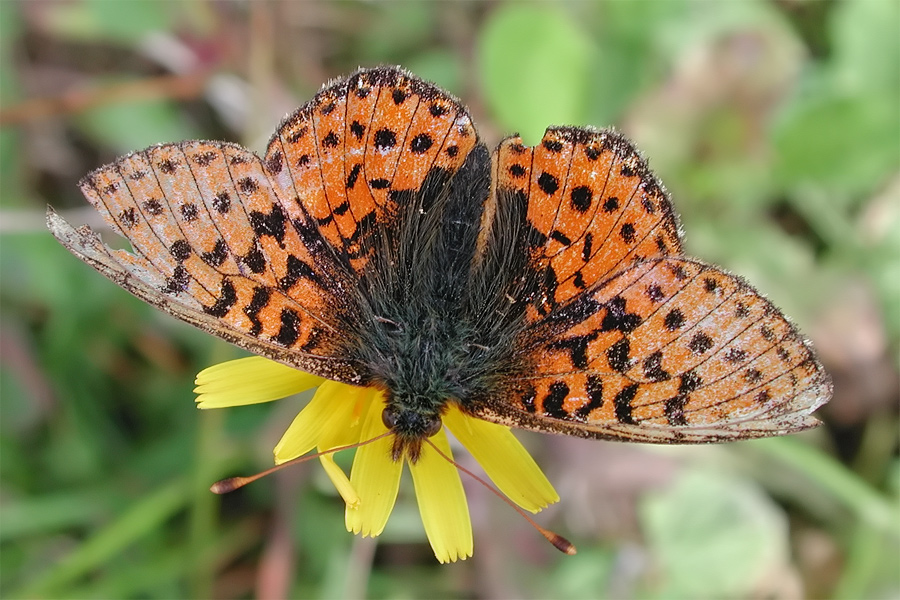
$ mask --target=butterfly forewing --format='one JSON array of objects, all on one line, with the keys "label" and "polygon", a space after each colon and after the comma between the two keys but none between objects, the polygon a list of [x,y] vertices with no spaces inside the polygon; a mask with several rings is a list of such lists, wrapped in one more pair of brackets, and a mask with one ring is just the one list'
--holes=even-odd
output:
[{"label": "butterfly forewing", "polygon": [[[185,142],[148,148],[95,171],[82,181],[82,191],[110,225],[131,241],[135,256],[123,251],[101,251],[102,272],[120,282],[123,272],[151,287],[158,296],[154,305],[179,304],[168,312],[198,311],[192,322],[205,323],[204,328],[227,339],[244,336],[260,340],[268,350],[262,353],[284,362],[284,349],[298,353],[291,363],[321,374],[318,358],[328,358],[324,368],[329,374],[350,369],[334,367],[342,358],[335,342],[343,334],[337,323],[348,302],[335,292],[334,280],[339,270],[323,268],[299,237],[295,224],[285,220],[281,197],[285,194],[274,187],[258,157],[237,145],[214,142]],[[75,252],[78,237],[69,235],[60,239]]]},{"label": "butterfly forewing", "polygon": [[314,219],[324,237],[355,273],[362,274],[374,250],[373,240],[381,229],[396,229],[396,197],[403,192],[420,190],[429,173],[436,167],[452,174],[459,169],[478,139],[468,115],[458,102],[439,89],[396,69],[384,68],[361,72],[322,91],[306,106],[286,120],[270,143],[265,160],[272,174],[286,188],[293,187],[292,202],[288,202],[288,213],[291,218],[307,214]]},{"label": "butterfly forewing", "polygon": [[517,136],[504,140],[497,151],[496,180],[497,194],[517,195],[527,199],[527,229],[531,238],[532,269],[543,271],[543,298],[529,319],[536,320],[553,307],[561,304],[637,260],[681,254],[681,246],[676,216],[662,187],[649,171],[645,162],[627,140],[613,132],[579,128],[549,128],[540,144],[532,148],[524,147]]}]

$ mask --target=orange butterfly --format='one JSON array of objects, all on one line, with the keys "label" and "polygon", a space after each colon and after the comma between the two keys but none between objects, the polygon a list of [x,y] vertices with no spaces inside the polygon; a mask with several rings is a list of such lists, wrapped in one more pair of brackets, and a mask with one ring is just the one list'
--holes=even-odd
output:
[{"label": "orange butterfly", "polygon": [[94,171],[81,182],[82,191],[111,227],[129,239],[135,253],[110,249],[88,228],[73,229],[50,209],[48,227],[67,249],[124,288],[169,314],[264,357],[340,382],[382,389],[387,399],[382,418],[393,436],[393,458],[416,462],[423,441],[440,429],[443,412],[452,404],[471,416],[520,428],[594,438],[663,443],[720,442],[796,432],[819,423],[810,414],[831,397],[831,382],[804,338],[772,304],[737,276],[683,255],[678,219],[665,190],[629,141],[615,131],[568,127],[549,128],[538,146],[526,148],[518,137],[506,138],[493,153],[481,142],[463,105],[443,91],[395,67],[360,71],[325,88],[279,127],[262,158],[239,146],[220,142],[189,141],[152,147]]}]

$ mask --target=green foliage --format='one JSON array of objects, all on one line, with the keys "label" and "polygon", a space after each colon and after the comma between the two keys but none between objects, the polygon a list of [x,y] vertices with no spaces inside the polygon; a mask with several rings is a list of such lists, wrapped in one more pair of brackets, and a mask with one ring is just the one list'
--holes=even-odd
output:
[{"label": "green foliage", "polygon": [[787,524],[783,513],[765,493],[751,482],[702,470],[695,470],[683,474],[676,484],[662,493],[648,497],[643,506],[643,520],[649,544],[656,552],[662,573],[660,589],[654,591],[659,598],[704,598],[747,597],[760,588],[765,581],[787,558]]},{"label": "green foliage", "polygon": [[567,14],[549,5],[509,3],[498,9],[485,25],[480,42],[480,80],[490,107],[499,122],[507,128],[519,130],[527,144],[536,144],[548,124],[580,125],[584,123],[589,77],[589,63],[592,50],[589,39]]},{"label": "green foliage", "polygon": [[[227,3],[79,0],[59,3],[0,3],[0,277],[0,481],[0,594],[4,597],[254,597],[261,564],[291,597],[340,597],[358,589],[372,597],[474,597],[530,594],[535,597],[742,597],[778,591],[764,585],[773,572],[810,597],[895,597],[900,591],[896,568],[900,483],[896,428],[896,361],[900,344],[900,48],[900,4],[891,1],[785,2],[381,2]],[[563,499],[537,520],[574,539],[580,553],[560,557],[486,493],[470,490],[476,529],[475,557],[463,564],[439,568],[427,548],[413,495],[406,488],[379,546],[343,532],[343,504],[313,464],[222,498],[207,493],[212,480],[269,467],[272,447],[305,399],[198,414],[192,403],[192,379],[200,368],[238,356],[237,352],[146,307],[69,255],[42,228],[46,204],[65,210],[85,207],[75,182],[112,156],[159,142],[193,138],[243,140],[223,105],[276,120],[331,77],[380,63],[400,64],[447,88],[467,103],[488,145],[517,130],[534,144],[548,125],[618,126],[637,142],[671,192],[686,229],[688,252],[743,274],[800,322],[840,384],[819,435],[689,451],[662,465],[644,456],[622,460],[606,445],[527,437]],[[124,99],[107,90],[163,75],[211,76],[210,85],[188,101],[157,92]],[[593,482],[588,466],[609,461],[618,475]],[[40,99],[79,99],[40,113]],[[252,105],[232,83],[260,87]]]}]

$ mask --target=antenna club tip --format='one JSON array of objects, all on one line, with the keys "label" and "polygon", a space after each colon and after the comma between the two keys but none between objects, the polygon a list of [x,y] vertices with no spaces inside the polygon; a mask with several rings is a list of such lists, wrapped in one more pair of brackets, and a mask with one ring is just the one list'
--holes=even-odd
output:
[{"label": "antenna club tip", "polygon": [[577,549],[573,544],[563,537],[557,534],[548,531],[549,534],[547,538],[557,549],[566,554],[571,556],[577,554]]},{"label": "antenna club tip", "polygon": [[242,478],[238,477],[233,477],[218,481],[210,486],[210,491],[219,495],[228,493],[237,489],[243,485]]}]

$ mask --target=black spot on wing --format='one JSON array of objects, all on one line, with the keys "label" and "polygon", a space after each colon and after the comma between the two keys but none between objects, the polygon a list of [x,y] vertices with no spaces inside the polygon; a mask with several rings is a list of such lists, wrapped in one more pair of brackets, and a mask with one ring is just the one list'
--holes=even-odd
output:
[{"label": "black spot on wing", "polygon": [[265,167],[269,174],[276,175],[282,171],[284,155],[281,150],[276,150],[266,160]]},{"label": "black spot on wing", "polygon": [[674,331],[682,327],[685,321],[685,317],[682,311],[677,308],[673,308],[664,318],[664,324],[669,331]]},{"label": "black spot on wing", "polygon": [[279,331],[273,339],[277,343],[285,347],[290,347],[299,339],[301,322],[299,314],[291,308],[283,308],[280,317],[281,323]]},{"label": "black spot on wing", "polygon": [[725,361],[735,364],[742,363],[747,359],[748,355],[747,351],[741,349],[735,348],[730,348],[724,353],[723,357]]},{"label": "black spot on wing", "polygon": [[572,241],[562,232],[556,229],[555,229],[550,233],[550,238],[556,241],[565,246],[571,245]]},{"label": "black spot on wing", "polygon": [[615,414],[618,421],[624,424],[634,424],[635,422],[632,416],[632,407],[631,403],[636,395],[640,384],[633,384],[624,388],[615,396],[614,400]]},{"label": "black spot on wing", "polygon": [[123,210],[119,215],[119,221],[124,227],[128,229],[133,228],[136,223],[136,213],[134,207]]},{"label": "black spot on wing", "polygon": [[604,305],[596,300],[589,294],[581,294],[565,305],[557,309],[547,317],[545,322],[549,325],[554,326],[558,325],[569,326],[580,323],[601,309]]},{"label": "black spot on wing", "polygon": [[276,239],[282,248],[285,232],[286,217],[280,205],[276,204],[272,206],[272,210],[268,215],[259,211],[252,211],[249,215],[251,225],[258,236],[270,236]]},{"label": "black spot on wing", "polygon": [[294,286],[300,279],[307,279],[319,284],[319,278],[311,266],[294,255],[289,255],[287,259],[287,273],[279,282],[279,286],[284,290],[288,290]]},{"label": "black spot on wing", "polygon": [[393,148],[396,144],[396,134],[389,129],[383,128],[376,132],[374,140],[375,150],[381,150]]},{"label": "black spot on wing", "polygon": [[628,338],[622,338],[609,347],[606,352],[607,361],[612,369],[620,373],[624,373],[628,371],[631,366],[630,351],[630,342]]},{"label": "black spot on wing", "polygon": [[560,339],[553,342],[548,347],[555,350],[560,350],[569,352],[572,363],[575,368],[582,369],[586,369],[588,365],[587,347],[590,342],[597,338],[597,333]]},{"label": "black spot on wing", "polygon": [[167,278],[165,284],[161,290],[165,293],[176,293],[186,291],[189,284],[190,276],[186,268],[182,265],[178,265],[174,270],[173,275]]},{"label": "black spot on wing", "polygon": [[265,272],[267,262],[265,256],[256,245],[249,250],[247,254],[241,257],[241,262],[249,268],[252,272],[257,274]]},{"label": "black spot on wing", "polygon": [[230,195],[225,190],[216,195],[212,201],[213,208],[220,214],[225,214],[229,212],[231,206]]},{"label": "black spot on wing", "polygon": [[346,189],[352,189],[355,185],[359,175],[361,171],[362,165],[361,163],[356,163],[352,168],[350,173],[347,178],[345,185]]},{"label": "black spot on wing", "polygon": [[591,232],[587,232],[584,237],[582,252],[582,261],[587,262],[591,259],[592,254],[593,246],[592,248],[593,237]]},{"label": "black spot on wing", "polygon": [[568,414],[563,408],[563,404],[570,391],[568,386],[563,381],[556,381],[549,386],[548,394],[543,400],[542,405],[544,414],[553,418],[564,419],[568,418]]},{"label": "black spot on wing", "polygon": [[539,177],[537,181],[539,188],[548,195],[554,194],[559,189],[559,182],[557,178],[551,174],[544,171]]},{"label": "black spot on wing", "polygon": [[586,186],[579,186],[572,189],[570,196],[570,202],[573,209],[581,213],[585,213],[591,206],[592,192],[590,188]]},{"label": "black spot on wing", "polygon": [[621,296],[615,296],[605,304],[607,312],[601,323],[601,331],[606,332],[616,330],[626,334],[631,332],[639,326],[641,322],[640,315],[633,313],[628,313],[626,309],[626,300]]},{"label": "black spot on wing", "polygon": [[703,332],[697,332],[692,338],[688,344],[689,349],[694,353],[699,355],[703,354],[713,347],[714,343],[711,337],[707,334]]},{"label": "black spot on wing", "polygon": [[671,375],[663,369],[661,364],[663,356],[661,351],[656,351],[645,358],[642,364],[643,371],[646,378],[651,381],[656,382],[664,381],[670,379]]},{"label": "black spot on wing", "polygon": [[259,318],[259,314],[269,303],[271,296],[271,290],[263,285],[255,288],[251,301],[247,307],[245,307],[244,312],[252,323],[251,329],[249,333],[254,336],[258,336],[262,330],[262,323]]},{"label": "black spot on wing", "polygon": [[536,398],[536,391],[534,387],[528,384],[522,392],[519,399],[522,403],[526,411],[533,414],[536,410],[535,402]]},{"label": "black spot on wing", "polygon": [[434,143],[432,138],[428,134],[422,133],[414,137],[410,143],[410,150],[416,154],[422,154],[428,151]]},{"label": "black spot on wing", "polygon": [[684,408],[689,399],[691,393],[700,387],[702,383],[702,379],[693,372],[688,372],[681,376],[677,395],[665,401],[664,412],[670,425],[675,426],[685,426],[687,422],[684,412]]},{"label": "black spot on wing", "polygon": [[395,104],[398,105],[402,104],[408,98],[408,94],[403,90],[399,88],[395,88],[392,92],[392,98]]},{"label": "black spot on wing", "polygon": [[207,264],[214,267],[218,267],[222,265],[226,259],[228,254],[228,248],[223,239],[219,238],[216,242],[212,251],[201,253],[201,259]]},{"label": "black spot on wing", "polygon": [[252,193],[258,190],[259,186],[257,182],[253,178],[249,177],[244,177],[237,181],[238,188],[245,193]]},{"label": "black spot on wing", "polygon": [[574,416],[581,420],[586,420],[591,412],[596,409],[602,408],[604,403],[602,379],[596,375],[589,375],[586,384],[586,392],[588,395],[589,401],[585,404],[577,409]]},{"label": "black spot on wing", "polygon": [[157,216],[163,213],[163,205],[158,199],[152,198],[143,202],[142,205],[143,209],[151,216]]},{"label": "black spot on wing", "polygon": [[759,383],[764,377],[762,372],[753,368],[749,368],[744,373],[744,377],[747,382],[753,384]]},{"label": "black spot on wing", "polygon": [[196,205],[192,203],[185,203],[180,206],[179,209],[183,219],[188,222],[194,221],[198,215],[198,209]]},{"label": "black spot on wing", "polygon": [[339,146],[339,138],[335,132],[331,131],[322,139],[322,146],[326,148],[333,148]]},{"label": "black spot on wing", "polygon": [[658,303],[665,299],[665,295],[661,287],[655,284],[652,284],[647,286],[646,290],[647,296],[653,303]]},{"label": "black spot on wing", "polygon": [[551,152],[557,153],[562,150],[563,146],[562,142],[555,140],[546,139],[541,142],[544,148]]},{"label": "black spot on wing", "polygon": [[169,253],[179,262],[184,262],[191,256],[191,245],[184,240],[175,240],[169,248]]},{"label": "black spot on wing", "polygon": [[214,317],[219,318],[223,318],[237,302],[237,294],[233,284],[228,279],[224,279],[222,284],[220,294],[213,306],[203,308],[204,312]]}]

